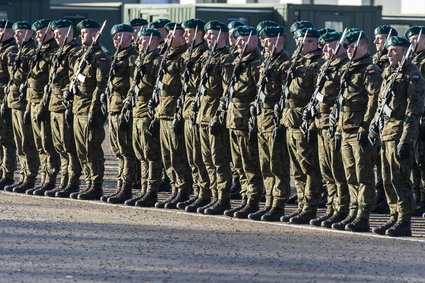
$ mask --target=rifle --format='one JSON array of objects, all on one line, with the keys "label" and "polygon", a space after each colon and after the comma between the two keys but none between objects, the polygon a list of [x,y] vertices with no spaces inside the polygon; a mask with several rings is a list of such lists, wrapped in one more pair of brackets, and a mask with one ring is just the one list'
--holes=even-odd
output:
[{"label": "rifle", "polygon": [[406,62],[411,58],[413,54],[416,50],[417,46],[422,34],[422,29],[421,29],[416,42],[410,45],[406,53],[398,64],[397,68],[392,72],[391,77],[386,86],[384,98],[381,102],[379,109],[376,113],[374,122],[370,126],[370,132],[375,134],[369,134],[369,140],[371,144],[375,146],[379,144],[379,133],[383,127],[383,115],[385,114],[386,116],[391,118],[392,110],[388,105],[391,99],[394,95],[393,88],[396,80],[400,73],[402,75],[403,68]]},{"label": "rifle", "polygon": [[304,137],[305,137],[309,127],[309,120],[316,118],[317,112],[316,107],[319,101],[318,97],[321,96],[323,100],[323,96],[320,92],[323,86],[327,79],[327,72],[330,66],[336,55],[339,51],[341,47],[347,31],[347,27],[344,31],[340,40],[332,51],[331,57],[326,61],[317,79],[315,89],[313,93],[312,97],[304,110],[305,115],[303,115],[303,122],[300,129]]},{"label": "rifle", "polygon": [[257,115],[261,115],[261,108],[262,98],[264,95],[263,91],[264,89],[267,76],[267,73],[271,66],[273,62],[273,58],[280,38],[280,34],[278,34],[275,42],[273,46],[270,54],[265,61],[264,66],[260,74],[259,79],[256,98],[254,104],[251,106],[250,111],[251,116],[250,116],[248,128],[248,137],[250,138],[252,134],[257,130]]},{"label": "rifle", "polygon": [[213,57],[217,47],[219,38],[220,38],[222,29],[220,29],[217,37],[215,41],[214,42],[213,47],[211,48],[203,69],[203,71],[198,87],[194,102],[192,102],[192,112],[190,118],[192,126],[193,125],[195,125],[197,116],[200,106],[200,99],[203,94],[204,94],[205,90],[204,84],[205,82],[208,78],[211,65],[211,61]]},{"label": "rifle", "polygon": [[348,86],[347,79],[349,72],[350,69],[354,61],[362,34],[364,32],[360,31],[358,38],[354,47],[353,54],[346,66],[345,70],[341,78],[341,83],[339,91],[332,110],[330,114],[329,125],[330,123],[329,130],[329,134],[332,139],[334,138],[336,130],[336,124],[339,119],[340,111],[340,110],[342,106],[343,99],[343,95],[344,91],[347,87]]},{"label": "rifle", "polygon": [[[0,38],[0,43],[2,43],[4,37],[5,31],[7,27],[8,23],[8,20],[6,20],[5,26],[2,31]],[[3,43],[0,48],[0,52],[2,52],[3,47]]]},{"label": "rifle", "polygon": [[23,83],[19,88],[20,92],[19,101],[21,102],[23,101],[25,97],[29,79],[31,77],[33,70],[37,63],[41,55],[41,49],[44,44],[45,39],[49,30],[50,30],[51,23],[49,21],[49,23],[46,29],[40,42],[39,42],[34,55],[32,59],[29,71],[27,74],[26,78]]},{"label": "rifle", "polygon": [[191,59],[192,59],[193,51],[195,46],[196,38],[198,30],[198,26],[196,26],[194,35],[193,36],[191,44],[188,51],[188,58],[186,59],[185,66],[183,74],[183,81],[180,95],[177,101],[177,106],[175,112],[174,118],[172,124],[174,129],[176,130],[179,126],[181,122],[183,114],[183,109],[185,101],[185,97],[187,90],[187,84],[190,77],[190,70],[189,70],[192,64]]}]

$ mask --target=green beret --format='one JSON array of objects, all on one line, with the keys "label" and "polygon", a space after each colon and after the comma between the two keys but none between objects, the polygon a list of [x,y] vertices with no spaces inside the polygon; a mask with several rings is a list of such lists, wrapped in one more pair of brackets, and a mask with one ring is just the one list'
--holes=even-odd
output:
[{"label": "green beret", "polygon": [[243,26],[244,24],[238,21],[231,21],[227,26],[229,30],[234,29],[240,26]]},{"label": "green beret", "polygon": [[347,33],[360,31],[362,30],[359,28],[348,28],[346,33],[349,34]]},{"label": "green beret", "polygon": [[280,26],[271,26],[263,29],[259,32],[259,36],[262,38],[266,38],[277,37],[278,35],[283,36],[284,34],[284,28]]},{"label": "green beret", "polygon": [[161,18],[162,19],[158,19],[150,23],[149,26],[151,28],[164,28],[166,24],[170,23],[171,21],[169,19]]},{"label": "green beret", "polygon": [[161,37],[161,36],[160,32],[152,28],[144,28],[140,30],[139,29],[138,36],[150,36],[152,35],[154,37]]},{"label": "green beret", "polygon": [[[398,36],[398,31],[397,33],[396,29],[395,29],[388,25],[382,25],[384,26],[380,26],[376,28],[375,27],[374,33],[375,37],[377,35],[383,34],[386,34],[392,36]],[[391,34],[388,33],[391,31]]]},{"label": "green beret", "polygon": [[411,43],[405,38],[404,37],[396,36],[392,36],[388,38],[385,43],[385,47],[388,49],[388,47],[392,46],[396,46],[409,47]]},{"label": "green beret", "polygon": [[175,26],[176,28],[176,30],[183,30],[181,23],[170,22],[168,23],[164,26],[164,29],[168,32],[173,31]]},{"label": "green beret", "polygon": [[31,28],[32,28],[33,31],[37,31],[42,29],[48,27],[51,22],[51,20],[46,19],[43,19],[39,20],[33,23]]},{"label": "green beret", "polygon": [[71,25],[74,29],[74,23],[72,21],[64,19],[60,19],[62,20],[57,20],[52,22],[51,25],[51,29],[54,30],[61,28],[69,28]]},{"label": "green beret", "polygon": [[257,35],[257,31],[254,27],[243,25],[245,26],[240,26],[234,29],[233,34],[234,37],[236,38],[244,36],[249,36],[250,34],[253,35]]},{"label": "green beret", "polygon": [[357,42],[359,35],[361,39],[367,38],[366,34],[365,32],[360,30],[361,31],[355,31],[347,32],[345,37],[343,43],[344,48],[346,48],[351,44]]},{"label": "green beret", "polygon": [[337,31],[335,29],[326,27],[327,28],[323,28],[319,30],[319,33],[322,35],[333,32]]},{"label": "green beret", "polygon": [[204,27],[204,31],[207,32],[209,30],[221,30],[223,32],[228,32],[229,30],[228,26],[225,24],[221,22],[217,21],[214,20],[214,21],[207,22]]},{"label": "green beret", "polygon": [[144,19],[140,18],[136,18],[132,19],[129,23],[132,27],[141,26],[143,26],[148,25],[148,21]]},{"label": "green beret", "polygon": [[342,33],[338,32],[329,32],[320,36],[319,41],[318,39],[319,45],[323,46],[328,43],[340,40],[342,36]]},{"label": "green beret", "polygon": [[203,20],[199,19],[189,19],[191,20],[183,21],[181,25],[183,29],[187,29],[185,28],[192,29],[196,29],[196,27],[198,27],[198,31],[203,31],[205,24],[205,22]]},{"label": "green beret", "polygon": [[279,26],[279,24],[273,21],[267,20],[263,20],[265,21],[262,21],[258,24],[256,28],[258,32],[259,32],[265,28],[268,27],[272,27]]},{"label": "green beret", "polygon": [[17,21],[19,22],[15,22],[12,26],[13,31],[17,31],[15,30],[22,29],[31,30],[31,24],[29,22],[25,21]]},{"label": "green beret", "polygon": [[113,36],[117,33],[122,32],[127,32],[132,33],[134,32],[134,28],[131,26],[127,24],[115,24],[111,29],[111,36]]},{"label": "green beret", "polygon": [[406,31],[405,36],[407,39],[414,35],[418,35],[420,32],[421,29],[422,31],[421,37],[424,36],[425,36],[425,26],[412,26]]},{"label": "green beret", "polygon": [[297,30],[305,28],[314,28],[313,23],[312,23],[309,21],[298,21],[294,23],[293,23],[290,28],[290,32],[294,34]]},{"label": "green beret", "polygon": [[301,29],[298,29],[294,34],[294,38],[304,37],[307,32],[307,37],[318,38],[321,36],[318,30],[313,28],[305,28]]},{"label": "green beret", "polygon": [[12,27],[14,23],[15,22],[13,22],[9,20],[0,20],[0,28],[12,28]]},{"label": "green beret", "polygon": [[80,30],[87,28],[95,28],[99,29],[101,26],[97,21],[89,19],[86,19],[77,24],[77,28]]}]

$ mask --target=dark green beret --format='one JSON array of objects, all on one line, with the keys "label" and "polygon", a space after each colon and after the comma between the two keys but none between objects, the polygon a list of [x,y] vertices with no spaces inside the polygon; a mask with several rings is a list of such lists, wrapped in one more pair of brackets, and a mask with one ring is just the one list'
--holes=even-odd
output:
[{"label": "dark green beret", "polygon": [[319,43],[319,45],[323,46],[328,43],[335,41],[340,40],[342,36],[342,33],[338,32],[329,32],[325,34],[321,35],[318,41]]},{"label": "dark green beret", "polygon": [[243,25],[245,26],[240,26],[235,28],[233,32],[233,36],[236,38],[244,36],[249,36],[250,34],[253,35],[257,35],[257,31],[254,27]]},{"label": "dark green beret", "polygon": [[425,26],[412,26],[406,31],[405,36],[407,39],[414,35],[418,35],[420,32],[421,29],[422,31],[421,37],[424,36],[425,36]]},{"label": "dark green beret", "polygon": [[150,36],[152,35],[154,37],[161,37],[161,36],[160,32],[152,28],[144,28],[140,30],[139,29],[138,36]]},{"label": "dark green beret", "polygon": [[48,26],[51,22],[51,20],[47,19],[40,19],[42,20],[38,20],[32,24],[32,27],[31,27],[33,31],[37,31],[42,29],[48,27]]},{"label": "dark green beret", "polygon": [[409,47],[411,43],[405,38],[404,37],[396,36],[392,36],[388,38],[385,43],[385,47],[387,48],[391,46],[396,46]]},{"label": "dark green beret", "polygon": [[297,30],[305,28],[314,28],[313,23],[312,23],[309,21],[298,21],[294,23],[293,23],[290,28],[290,32],[294,34]]},{"label": "dark green beret", "polygon": [[304,37],[307,32],[307,37],[318,38],[321,36],[318,30],[313,28],[305,28],[301,29],[298,29],[294,34],[294,38]]},{"label": "dark green beret", "polygon": [[319,33],[322,35],[333,32],[337,31],[336,30],[332,28],[329,28],[325,27],[327,28],[323,28],[319,30]]},{"label": "dark green beret", "polygon": [[88,28],[95,28],[99,29],[101,26],[97,21],[90,19],[86,19],[77,24],[77,28],[80,30]]},{"label": "dark green beret", "polygon": [[173,31],[175,26],[176,26],[176,30],[183,30],[181,23],[170,22],[168,23],[164,26],[164,29],[168,32]]},{"label": "dark green beret", "polygon": [[111,29],[111,36],[113,36],[117,33],[122,32],[128,32],[132,33],[134,32],[134,28],[131,26],[127,24],[115,24]]},{"label": "dark green beret", "polygon": [[351,32],[361,31],[361,29],[359,28],[348,28],[347,30],[347,34]]},{"label": "dark green beret", "polygon": [[[386,34],[392,36],[398,36],[398,31],[397,33],[396,29],[395,29],[388,25],[382,25],[384,26],[380,26],[376,28],[375,27],[374,33],[375,37],[377,35],[383,34]],[[391,31],[391,34],[388,33]]]},{"label": "dark green beret", "polygon": [[214,21],[207,22],[204,27],[204,31],[207,32],[209,30],[221,30],[223,32],[228,32],[229,30],[228,26],[225,24],[221,22],[217,21],[214,20]]},{"label": "dark green beret", "polygon": [[284,28],[280,26],[271,26],[263,29],[259,32],[259,36],[262,38],[267,38],[276,37],[279,35],[282,37],[284,34]]},{"label": "dark green beret", "polygon": [[262,21],[258,24],[256,28],[258,32],[259,32],[264,29],[264,28],[269,27],[279,26],[279,24],[273,21],[267,20],[263,20],[265,21]]},{"label": "dark green beret", "polygon": [[25,21],[17,21],[19,22],[15,22],[12,26],[13,31],[15,31],[19,29],[24,29],[31,30],[31,24],[29,22]]},{"label": "dark green beret", "polygon": [[148,21],[144,19],[140,18],[136,18],[132,19],[129,23],[132,27],[141,26],[143,26],[148,25]]},{"label": "dark green beret", "polygon": [[198,27],[198,31],[203,31],[205,24],[205,22],[203,20],[194,18],[196,19],[192,19],[182,22],[181,26],[183,27],[181,28],[187,29],[185,28],[192,29],[196,29],[196,27]]},{"label": "dark green beret", "polygon": [[0,20],[0,28],[12,28],[12,27],[14,23],[15,22],[13,22],[9,20]]},{"label": "dark green beret", "polygon": [[52,22],[51,25],[51,29],[54,30],[61,28],[69,28],[70,26],[74,27],[74,23],[72,21],[64,19],[60,19],[62,20],[57,20]]},{"label": "dark green beret", "polygon": [[229,30],[236,28],[240,26],[243,26],[244,24],[238,21],[231,21],[227,26]]},{"label": "dark green beret", "polygon": [[151,28],[164,28],[166,24],[170,23],[171,21],[169,19],[161,18],[162,19],[158,19],[150,23],[149,26]]},{"label": "dark green beret", "polygon": [[366,34],[365,32],[360,30],[361,31],[357,31],[347,32],[345,37],[343,43],[344,48],[346,48],[351,44],[357,42],[359,35],[361,39],[367,38]]}]

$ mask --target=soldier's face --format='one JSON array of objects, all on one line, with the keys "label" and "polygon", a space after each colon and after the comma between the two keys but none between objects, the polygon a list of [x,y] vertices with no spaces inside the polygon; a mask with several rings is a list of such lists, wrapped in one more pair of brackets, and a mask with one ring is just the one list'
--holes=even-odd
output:
[{"label": "soldier's face", "polygon": [[388,55],[389,61],[392,66],[397,66],[399,62],[400,62],[407,51],[407,48],[399,46],[390,46],[388,49]]},{"label": "soldier's face", "polygon": [[[69,27],[63,27],[65,28],[60,28],[55,30],[54,33],[54,37],[59,46],[63,46],[73,38],[73,28],[69,29]],[[68,36],[68,32],[69,30],[69,34]]]},{"label": "soldier's face", "polygon": [[[273,48],[276,43],[277,39],[277,37],[269,37],[271,38],[266,38],[263,40],[264,48],[267,52],[271,52]],[[276,46],[275,53],[278,53],[282,51],[284,43],[284,41],[283,37],[279,37],[279,41]]]},{"label": "soldier's face", "polygon": [[219,34],[220,34],[220,38],[218,39],[217,46],[219,48],[225,47],[226,33],[222,32],[215,30],[208,30],[206,34],[205,33],[205,38],[209,47],[212,48],[214,45],[215,41],[216,41]]},{"label": "soldier's face", "polygon": [[[195,34],[195,29],[193,28],[186,28],[185,27],[183,36],[185,40],[185,41],[187,44],[191,44],[194,38]],[[198,31],[198,36],[197,34],[195,40],[201,37],[202,37],[202,33]]]},{"label": "soldier's face", "polygon": [[98,29],[94,28],[86,28],[81,30],[81,43],[85,46],[90,46],[93,41],[97,33]]},{"label": "soldier's face", "polygon": [[[36,31],[35,38],[39,43],[44,43],[52,39],[53,37],[53,32],[49,27],[48,31],[47,28],[48,27],[41,29]],[[43,36],[44,37],[44,41],[43,38]],[[46,29],[47,31],[46,33]],[[44,36],[45,35],[45,38]]]},{"label": "soldier's face", "polygon": [[[368,44],[361,40],[360,41],[360,42],[355,55],[354,59],[357,59],[363,57],[367,52],[368,54]],[[356,42],[355,42],[347,46],[347,55],[349,58],[349,59],[353,58]]]},{"label": "soldier's face", "polygon": [[383,51],[385,47],[385,43],[387,38],[387,35],[385,34],[379,34],[375,36],[375,39],[373,43],[374,43],[377,50],[379,51]]},{"label": "soldier's face", "polygon": [[140,36],[137,42],[139,51],[144,52],[148,45],[149,47],[149,51],[156,49],[158,45],[158,37],[154,36],[152,38],[150,43],[149,44],[150,38],[150,36]]},{"label": "soldier's face", "polygon": [[164,40],[167,36],[168,35],[167,31],[163,28],[155,28],[159,33],[160,31],[161,36],[161,40]]},{"label": "soldier's face", "polygon": [[[419,52],[425,49],[425,34],[421,34],[421,38],[420,38],[416,48],[416,52]],[[412,44],[416,44],[416,43],[418,40],[419,35],[414,35],[410,37],[409,36],[409,40]]]},{"label": "soldier's face", "polygon": [[301,47],[303,40],[305,42],[301,51],[302,54],[306,54],[317,49],[318,47],[318,43],[316,38],[311,37],[307,37],[306,36],[305,41],[304,40],[304,37],[298,37],[296,41],[296,45]]},{"label": "soldier's face", "polygon": [[133,37],[133,33],[131,32],[118,32],[114,34],[113,39],[114,47],[117,48],[126,48],[130,46]]},{"label": "soldier's face", "polygon": [[229,35],[228,37],[230,46],[232,47],[236,46],[236,42],[237,42],[234,36],[233,35],[233,30],[231,30],[229,31]]},{"label": "soldier's face", "polygon": [[17,43],[18,45],[23,44],[23,43],[28,41],[32,36],[32,32],[31,30],[21,29],[17,29],[19,30],[15,30],[14,36]]},{"label": "soldier's face", "polygon": [[246,52],[249,52],[256,48],[258,45],[258,36],[254,35],[252,35],[248,43],[248,40],[249,36],[241,36],[237,38],[236,47],[237,45],[238,52],[242,52],[245,45],[247,46],[246,48]]},{"label": "soldier's face", "polygon": [[0,35],[3,34],[2,41],[3,42],[8,40],[13,37],[14,33],[13,35],[13,30],[10,28],[5,28],[7,29],[0,28]]},{"label": "soldier's face", "polygon": [[338,41],[334,41],[325,44],[322,49],[323,57],[327,60],[331,58],[333,50],[334,50],[336,46]]}]

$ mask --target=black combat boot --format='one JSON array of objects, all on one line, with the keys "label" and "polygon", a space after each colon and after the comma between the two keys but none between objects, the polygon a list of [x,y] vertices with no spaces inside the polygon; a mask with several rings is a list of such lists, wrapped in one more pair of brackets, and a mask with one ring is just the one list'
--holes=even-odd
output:
[{"label": "black combat boot", "polygon": [[260,221],[262,216],[268,212],[271,208],[271,206],[267,206],[262,209],[263,210],[257,210],[259,211],[249,214],[248,217],[249,219],[257,221]]},{"label": "black combat boot", "polygon": [[304,211],[299,214],[295,216],[290,218],[289,223],[294,224],[309,224],[309,223],[311,220],[316,218],[316,212],[304,212]]},{"label": "black combat boot", "polygon": [[169,202],[166,203],[164,207],[166,209],[176,209],[177,207],[177,203],[182,202],[183,202],[189,199],[189,197],[188,193],[184,193],[180,190],[179,190],[175,198]]},{"label": "black combat boot", "polygon": [[158,200],[158,196],[157,192],[148,190],[141,200],[137,201],[135,204],[135,206],[142,207],[154,207]]},{"label": "black combat boot", "polygon": [[410,222],[405,220],[400,220],[402,221],[397,221],[395,225],[387,230],[386,229],[385,235],[391,236],[394,237],[408,237],[412,236],[411,224]]},{"label": "black combat boot", "polygon": [[115,191],[112,194],[108,195],[101,196],[100,199],[103,202],[108,202],[108,198],[114,197],[121,193],[123,189],[123,184],[121,180],[119,180],[118,179],[117,184]]},{"label": "black combat boot", "polygon": [[100,184],[93,184],[90,188],[90,189],[83,193],[79,194],[78,195],[77,199],[82,200],[99,200],[103,193],[102,185]]},{"label": "black combat boot", "polygon": [[71,193],[69,197],[72,199],[78,199],[78,195],[84,193],[85,193],[90,190],[91,190],[92,186],[92,183],[90,182],[88,182],[85,188],[81,190],[81,188],[79,191]]},{"label": "black combat boot", "polygon": [[243,208],[239,210],[234,213],[233,217],[243,219],[247,219],[249,214],[252,214],[258,211],[259,210],[259,206],[257,201],[249,201]]},{"label": "black combat boot", "polygon": [[239,206],[236,207],[232,209],[227,209],[229,210],[224,211],[224,215],[229,217],[233,217],[233,216],[235,212],[240,210],[244,208],[247,203],[247,199],[245,198],[244,198]]},{"label": "black combat boot", "polygon": [[278,207],[272,207],[268,212],[261,217],[261,221],[267,221],[269,222],[280,221],[281,217],[283,217],[285,213],[285,212],[284,208]]},{"label": "black combat boot", "polygon": [[40,196],[44,196],[45,192],[51,190],[52,190],[56,187],[55,186],[54,184],[49,184],[45,183],[42,187],[33,191],[33,195]]},{"label": "black combat boot", "polygon": [[299,208],[298,209],[291,213],[292,214],[286,215],[281,217],[280,220],[281,222],[285,222],[288,223],[292,217],[294,217],[298,215],[303,211],[301,210],[303,209]]},{"label": "black combat boot", "polygon": [[9,192],[13,192],[13,189],[16,187],[20,186],[24,183],[23,181],[19,181],[19,182],[14,184],[8,185],[4,187],[4,190]]},{"label": "black combat boot", "polygon": [[369,220],[361,217],[357,217],[350,223],[345,226],[345,230],[347,231],[356,232],[370,232],[370,229]]},{"label": "black combat boot", "polygon": [[37,186],[35,186],[25,191],[25,194],[29,195],[33,195],[34,193],[34,191],[41,189],[45,184],[46,183],[42,183]]},{"label": "black combat boot", "polygon": [[77,193],[78,195],[79,190],[79,186],[77,185],[67,185],[64,190],[59,191],[55,193],[55,197],[64,198],[68,198],[73,194]]},{"label": "black combat boot", "polygon": [[171,194],[170,197],[163,201],[159,201],[155,203],[155,207],[158,208],[165,208],[165,204],[172,201],[172,200],[176,198],[177,194],[177,190],[175,189],[173,189]]},{"label": "black combat boot", "polygon": [[122,189],[121,192],[114,196],[107,199],[107,202],[113,204],[121,204],[125,202],[126,200],[130,200],[132,197],[132,185],[130,184],[125,184]]},{"label": "black combat boot", "polygon": [[13,184],[14,180],[11,178],[4,178],[0,179],[0,190],[4,190],[5,187]]},{"label": "black combat boot", "polygon": [[177,203],[177,208],[183,210],[185,210],[186,207],[194,203],[198,198],[194,197],[193,195],[189,200],[182,202]]},{"label": "black combat boot", "polygon": [[326,220],[332,217],[333,215],[333,213],[331,212],[327,212],[327,213],[321,216],[311,220],[309,223],[310,225],[315,226],[321,226],[321,223]]},{"label": "black combat boot", "polygon": [[191,204],[185,207],[185,211],[188,212],[197,212],[197,209],[206,205],[208,205],[211,201],[211,199],[209,198],[199,198]]},{"label": "black combat boot", "polygon": [[397,216],[389,218],[389,221],[378,227],[373,228],[372,231],[373,233],[381,235],[385,235],[386,230],[390,229],[390,228],[396,224],[397,220]]},{"label": "black combat boot", "polygon": [[346,218],[339,222],[332,224],[331,228],[333,229],[340,230],[345,230],[345,226],[350,223],[353,222],[356,217],[354,216],[356,215],[348,215]]},{"label": "black combat boot", "polygon": [[336,213],[331,216],[331,217],[326,220],[322,221],[321,226],[327,228],[331,228],[334,223],[337,223],[343,221],[348,215],[348,213]]},{"label": "black combat boot", "polygon": [[61,182],[60,186],[58,186],[50,190],[45,191],[44,195],[50,197],[55,197],[56,193],[60,191],[62,191],[66,188],[66,184],[62,183]]},{"label": "black combat boot", "polygon": [[145,194],[146,193],[141,192],[140,194],[135,197],[131,199],[126,200],[124,203],[126,205],[131,206],[135,206],[136,202],[142,199]]},{"label": "black combat boot", "polygon": [[25,193],[26,191],[35,187],[35,184],[34,183],[24,182],[23,184],[19,186],[14,188],[13,191],[13,192],[18,193]]},{"label": "black combat boot", "polygon": [[198,208],[197,212],[209,215],[223,215],[223,213],[227,210],[231,208],[230,200],[228,199],[216,199],[216,201],[212,201],[208,207],[204,206],[203,211],[204,212],[200,212],[200,208]]}]

